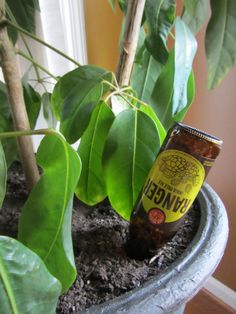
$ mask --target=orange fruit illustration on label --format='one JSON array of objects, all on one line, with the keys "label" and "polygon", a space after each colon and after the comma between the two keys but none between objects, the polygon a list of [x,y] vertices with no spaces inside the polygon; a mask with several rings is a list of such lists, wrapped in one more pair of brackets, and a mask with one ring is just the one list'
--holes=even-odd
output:
[{"label": "orange fruit illustration on label", "polygon": [[162,224],[165,220],[165,213],[161,210],[157,208],[153,208],[149,210],[148,215],[149,221],[153,224],[158,225]]}]

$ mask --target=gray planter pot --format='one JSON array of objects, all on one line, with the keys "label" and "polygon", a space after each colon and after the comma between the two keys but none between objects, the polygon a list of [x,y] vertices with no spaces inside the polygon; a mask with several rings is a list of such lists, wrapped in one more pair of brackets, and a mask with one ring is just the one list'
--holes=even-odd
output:
[{"label": "gray planter pot", "polygon": [[194,239],[184,254],[163,273],[153,278],[138,288],[112,300],[97,306],[92,307],[82,313],[88,314],[119,314],[123,313],[136,314],[178,314],[183,313],[185,305],[202,287],[214,271],[222,258],[228,238],[228,222],[225,208],[219,197],[209,185],[205,184],[198,195],[198,199],[201,210],[201,217],[199,229]]}]

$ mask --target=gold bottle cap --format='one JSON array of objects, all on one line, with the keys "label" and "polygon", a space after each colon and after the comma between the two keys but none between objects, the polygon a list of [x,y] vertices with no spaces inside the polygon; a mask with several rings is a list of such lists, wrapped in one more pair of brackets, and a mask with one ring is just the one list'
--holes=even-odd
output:
[{"label": "gold bottle cap", "polygon": [[178,127],[187,132],[198,137],[215,144],[222,147],[223,141],[218,138],[207,133],[196,128],[194,128],[192,127],[179,122],[176,122],[175,125],[175,127]]}]

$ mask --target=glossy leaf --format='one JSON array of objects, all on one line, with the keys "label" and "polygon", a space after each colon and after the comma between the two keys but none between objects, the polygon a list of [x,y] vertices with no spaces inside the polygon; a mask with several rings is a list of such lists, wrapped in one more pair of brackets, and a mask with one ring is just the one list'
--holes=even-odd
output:
[{"label": "glossy leaf", "polygon": [[175,14],[175,0],[147,0],[145,6],[145,13],[148,31],[148,35],[146,40],[146,44],[147,48],[152,55],[158,62],[165,63],[168,57],[167,40],[169,34],[172,26],[174,22]]},{"label": "glossy leaf", "polygon": [[47,121],[48,127],[52,128],[56,128],[57,121],[52,109],[51,102],[51,93],[45,92],[42,96],[41,100],[42,102],[43,110],[43,114],[46,121]]},{"label": "glossy leaf", "polygon": [[40,111],[41,103],[41,97],[39,93],[35,91],[31,85],[26,82],[23,82],[23,91],[26,108],[30,124],[31,129],[34,129],[35,126],[37,121],[38,116]]},{"label": "glossy leaf", "polygon": [[187,89],[188,81],[192,68],[192,64],[197,48],[197,43],[195,38],[191,32],[181,19],[177,17],[175,27],[175,59],[174,86],[173,97],[172,112],[172,116],[177,114],[186,107],[188,102],[187,95]]},{"label": "glossy leaf", "polygon": [[51,95],[51,106],[53,114],[58,122],[61,118],[61,114],[63,101],[60,90],[61,86],[61,81],[60,78],[54,87],[53,91]]},{"label": "glossy leaf", "polygon": [[61,136],[47,135],[42,141],[38,150],[37,157],[37,161],[44,171],[39,181],[30,194],[23,208],[19,226],[19,240],[39,255],[45,263],[50,272],[62,283],[63,292],[68,289],[75,279],[76,273],[74,262],[71,234],[71,220],[73,195],[80,175],[81,163],[77,154]]},{"label": "glossy leaf", "polygon": [[179,122],[181,122],[185,116],[187,112],[193,101],[195,94],[195,85],[194,74],[195,73],[191,72],[188,82],[187,89],[187,104],[179,113],[174,116],[174,121]]},{"label": "glossy leaf", "polygon": [[193,33],[196,34],[200,29],[204,23],[207,19],[209,7],[209,0],[184,0],[184,13],[182,17],[183,20]]},{"label": "glossy leaf", "polygon": [[181,121],[185,114],[187,109],[188,109],[192,102],[194,97],[194,87],[193,74],[191,74],[188,81],[187,90],[187,103],[185,107],[176,115],[172,114],[173,110],[172,108],[173,104],[174,84],[175,69],[174,60],[174,51],[171,51],[167,62],[163,69],[163,70],[157,81],[156,85],[155,85],[151,99],[151,105],[162,124],[165,128],[167,130],[173,125],[174,121]]},{"label": "glossy leaf", "polygon": [[[60,79],[58,85],[53,92],[57,94],[53,96],[54,109],[61,118],[61,131],[68,141],[69,143],[73,143],[80,138],[87,127],[93,110],[103,94],[107,91],[108,87],[102,83],[104,80],[111,81],[112,77],[111,72],[105,70],[94,66],[82,66],[68,73]],[[56,98],[59,103],[54,103]]]},{"label": "glossy leaf", "polygon": [[154,111],[151,106],[142,104],[139,109],[141,111],[148,115],[155,123],[159,136],[160,140],[160,144],[162,144],[166,136],[166,131],[164,127]]},{"label": "glossy leaf", "polygon": [[102,155],[104,148],[105,142],[111,125],[114,119],[114,115],[111,109],[104,102],[100,102],[95,108],[94,110],[88,127],[84,133],[79,144],[78,153],[81,158],[82,164],[82,170],[78,185],[76,190],[76,194],[78,198],[87,204],[92,205],[96,204],[104,199],[107,195],[103,169],[102,166]]},{"label": "glossy leaf", "polygon": [[128,0],[118,0],[118,5],[119,3],[120,9],[123,11],[121,12],[126,12],[127,8],[127,4]]},{"label": "glossy leaf", "polygon": [[[13,129],[13,124],[10,112],[10,108],[6,92],[6,88],[4,83],[0,82],[0,132],[12,131]],[[7,167],[15,160],[17,159],[17,147],[15,138],[10,138],[8,139],[2,139],[2,146],[4,150]]]},{"label": "glossy leaf", "polygon": [[5,236],[0,236],[0,313],[5,314],[11,313],[18,314],[25,314],[27,313],[42,314],[40,313],[55,314],[57,302],[61,291],[61,285],[58,280],[51,275],[46,268],[42,260],[33,252],[16,240]]},{"label": "glossy leaf", "polygon": [[[7,17],[11,19],[12,14],[14,17],[14,21],[12,22],[15,22],[20,26],[28,31],[32,33],[35,33],[35,18],[36,10],[40,11],[39,10],[39,1],[37,0],[6,0],[7,8]],[[10,36],[14,43],[17,39],[17,31],[11,27],[8,28],[9,34]]]},{"label": "glossy leaf", "polygon": [[134,89],[137,93],[138,98],[142,100],[147,103],[149,103],[151,95],[157,79],[161,71],[162,67],[160,63],[156,61],[146,49],[144,49],[142,55],[142,61],[138,63],[135,63],[134,66],[132,73],[131,80],[131,84]]},{"label": "glossy leaf", "polygon": [[[5,196],[6,190],[7,170],[7,168],[4,151],[2,145],[2,144],[0,141],[0,209],[2,206],[2,204]],[[0,139],[1,140],[1,137]]]},{"label": "glossy leaf", "polygon": [[235,65],[236,61],[236,2],[233,0],[211,0],[211,9],[212,13],[207,29],[205,39],[206,52],[208,64],[208,88],[212,89],[219,84],[226,75],[231,68]]},{"label": "glossy leaf", "polygon": [[123,218],[129,220],[132,211],[138,196],[141,190],[145,180],[160,147],[160,141],[155,123],[153,121],[148,115],[138,110],[129,109],[120,113],[115,119],[110,129],[104,151],[103,159],[106,183],[108,196],[112,206]]}]

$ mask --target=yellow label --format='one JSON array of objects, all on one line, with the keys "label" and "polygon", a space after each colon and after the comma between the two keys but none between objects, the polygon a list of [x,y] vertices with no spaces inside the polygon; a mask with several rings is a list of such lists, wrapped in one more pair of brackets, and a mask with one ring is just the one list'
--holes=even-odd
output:
[{"label": "yellow label", "polygon": [[197,195],[203,183],[205,175],[205,171],[203,165],[196,159],[187,153],[176,150],[166,150],[159,155],[148,177],[144,186],[142,198],[142,203],[145,210],[148,214],[149,219],[153,224],[158,224],[174,222],[180,219],[189,209]]}]

